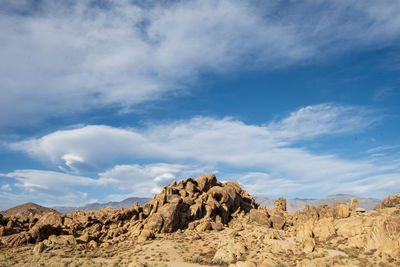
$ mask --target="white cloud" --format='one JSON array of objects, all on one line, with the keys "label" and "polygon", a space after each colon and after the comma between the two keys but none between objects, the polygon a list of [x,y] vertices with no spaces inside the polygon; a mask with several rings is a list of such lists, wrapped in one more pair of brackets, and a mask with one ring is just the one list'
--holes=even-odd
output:
[{"label": "white cloud", "polygon": [[12,192],[10,184],[6,184],[1,187],[0,195],[0,199],[7,199],[7,195],[12,197],[1,205],[5,208],[25,202],[32,201],[50,206],[58,205],[65,206],[79,206],[84,204],[93,202],[93,197],[87,192],[94,189],[97,193],[95,196],[103,201],[115,201],[122,200],[128,197],[149,197],[153,194],[159,193],[163,186],[170,183],[174,180],[178,180],[203,173],[212,170],[193,166],[186,166],[178,164],[156,163],[158,164],[147,164],[117,165],[97,175],[97,178],[92,178],[51,171],[39,170],[18,170],[4,174],[0,174],[0,178],[13,179],[15,182],[14,187],[21,190],[18,192]]},{"label": "white cloud", "polygon": [[[152,194],[158,194],[164,185],[170,184],[172,181],[184,179],[192,175],[197,175],[209,171],[210,168],[191,165],[187,166],[179,164],[156,163],[154,164],[149,164],[141,165],[137,164],[127,165],[117,165],[99,174],[100,177],[104,179],[111,179],[117,181],[114,186],[116,186],[124,192],[129,192],[129,196],[148,197]],[[123,194],[124,198],[127,194]],[[113,194],[112,196],[117,196]]]},{"label": "white cloud", "polygon": [[[400,145],[381,145],[383,146],[374,147],[370,149],[367,150],[366,153],[370,153],[372,154],[374,153],[387,151],[399,149],[400,147]],[[383,153],[382,155],[384,155]]]},{"label": "white cloud", "polygon": [[1,188],[2,190],[11,191],[12,189],[10,185],[11,184],[5,184],[1,186]]},{"label": "white cloud", "polygon": [[[9,145],[14,149],[28,152],[32,157],[46,159],[56,165],[63,165],[75,171],[86,171],[79,168],[82,164],[93,166],[100,172],[99,177],[104,183],[113,181],[113,186],[124,192],[139,196],[148,196],[150,192],[158,192],[163,184],[191,176],[197,176],[204,172],[220,171],[228,176],[220,178],[237,178],[251,192],[258,195],[293,194],[304,192],[319,194],[329,193],[340,184],[357,185],[357,181],[381,175],[397,175],[399,171],[399,164],[395,162],[388,163],[384,161],[365,159],[344,159],[338,155],[326,153],[322,154],[310,151],[305,146],[299,146],[303,140],[315,140],[319,137],[349,133],[365,130],[378,118],[364,108],[349,107],[330,104],[322,104],[303,108],[291,113],[287,118],[264,125],[249,125],[231,118],[219,119],[204,117],[196,117],[190,120],[171,122],[163,124],[149,125],[145,128],[134,128],[124,129],[105,126],[83,126],[79,128],[55,132],[37,139],[33,139]],[[143,164],[135,164],[119,165],[119,162],[143,162]],[[70,158],[79,157],[79,165],[75,165]],[[372,187],[368,187],[370,194],[376,193]],[[64,155],[74,155],[67,160]]]},{"label": "white cloud", "polygon": [[[275,173],[296,176],[301,175],[310,179],[315,179],[326,175],[335,176],[339,179],[344,179],[367,172],[376,167],[366,162],[347,161],[330,154],[322,155],[313,154],[303,148],[291,147],[294,141],[315,138],[322,135],[336,134],[362,130],[376,120],[374,116],[364,117],[365,113],[363,109],[359,109],[328,104],[305,107],[292,114],[280,121],[271,123],[265,126],[249,125],[231,118],[217,119],[206,117],[196,117],[187,121],[180,121],[157,125],[150,125],[144,129],[124,129],[105,126],[85,126],[77,129],[58,131],[37,139],[33,139],[16,143],[9,145],[14,149],[25,151],[37,158],[46,158],[58,165],[63,165],[78,170],[80,166],[85,165],[96,167],[100,171],[111,167],[120,160],[139,160],[166,161],[195,162],[210,164],[226,164],[233,167],[243,167],[262,168]],[[73,155],[80,158],[78,166],[71,161],[65,161],[65,155]]]},{"label": "white cloud", "polygon": [[87,189],[91,187],[97,187],[115,183],[116,181],[112,179],[103,177],[96,179],[80,176],[51,171],[39,170],[32,170],[27,169],[23,170],[16,170],[10,173],[0,174],[0,177],[16,180],[14,186],[19,189],[18,193],[14,192],[10,193],[2,192],[0,194],[0,198],[8,199],[6,196],[11,194],[13,197],[7,200],[6,204],[17,201],[20,203],[30,201],[34,201],[49,205],[53,205],[57,203],[64,205],[73,205],[80,204],[85,201],[88,196]]},{"label": "white cloud", "polygon": [[54,1],[6,1],[3,5],[5,12],[0,12],[0,58],[0,94],[0,126],[13,125],[25,125],[38,122],[47,118],[65,116],[114,105],[126,111],[141,103],[159,99],[168,92],[179,92],[188,88],[204,72],[222,73],[244,68],[259,69],[273,69],[328,56],[344,50],[383,46],[398,41],[400,23],[397,15],[400,11],[400,4],[396,1],[368,1],[362,0],[349,3],[342,1],[260,2],[256,1],[250,2],[231,0],[216,1],[204,0],[155,2],[144,7],[127,1],[109,1],[105,7],[96,6],[91,0],[74,2]]},{"label": "white cloud", "polygon": [[300,139],[313,138],[322,135],[329,135],[356,132],[360,132],[380,118],[372,116],[372,112],[371,111],[361,107],[347,106],[331,104],[318,104],[320,105],[308,106],[291,113],[288,117],[276,123],[272,123],[268,126],[279,138],[292,140]]},{"label": "white cloud", "polygon": [[300,181],[292,180],[284,178],[275,178],[267,173],[263,172],[250,172],[246,173],[240,173],[232,175],[226,175],[229,180],[239,181],[242,187],[243,186],[251,195],[256,196],[281,197],[283,193],[288,195],[289,194],[297,191],[302,186]]}]

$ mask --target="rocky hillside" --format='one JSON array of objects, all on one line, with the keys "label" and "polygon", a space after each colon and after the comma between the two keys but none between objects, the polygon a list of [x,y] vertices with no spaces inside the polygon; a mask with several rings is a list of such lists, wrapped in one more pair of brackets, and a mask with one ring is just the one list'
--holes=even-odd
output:
[{"label": "rocky hillside", "polygon": [[154,263],[172,263],[176,261],[187,261],[212,265],[227,266],[298,266],[398,266],[400,262],[400,195],[387,197],[371,212],[359,207],[358,199],[352,198],[349,203],[336,202],[332,205],[307,206],[293,214],[288,213],[286,199],[282,198],[275,201],[271,209],[256,204],[255,200],[235,182],[219,182],[213,174],[206,174],[195,179],[190,178],[165,186],[161,192],[143,206],[136,204],[127,209],[101,208],[95,211],[73,211],[67,214],[51,212],[43,215],[31,215],[21,218],[0,216],[0,253],[7,265],[24,265],[21,263],[41,262],[49,258],[42,255],[51,255],[51,259],[60,260],[67,258],[76,265],[83,265],[85,260],[76,255],[90,255],[95,258],[99,266],[110,266],[110,257],[118,257],[114,265],[123,266],[145,266],[131,261],[150,260]]},{"label": "rocky hillside", "polygon": [[42,215],[46,213],[52,212],[56,212],[55,210],[50,208],[44,207],[34,203],[29,202],[29,203],[22,204],[6,210],[5,211],[1,211],[0,214],[5,217],[8,217],[12,216],[20,218],[27,218],[30,214],[35,215]]},{"label": "rocky hillside", "polygon": [[[358,198],[360,207],[365,209],[370,210],[374,209],[376,205],[378,205],[381,201],[380,199],[372,198],[364,198],[351,195],[343,194],[338,194],[336,195],[332,195],[319,199],[301,199],[297,198],[291,199],[287,199],[287,209],[289,213],[293,213],[304,208],[307,205],[317,206],[321,204],[333,205],[336,202],[343,202],[347,203],[353,198]],[[270,198],[256,197],[255,199],[257,203],[264,205],[269,209],[273,207],[275,200]]]}]

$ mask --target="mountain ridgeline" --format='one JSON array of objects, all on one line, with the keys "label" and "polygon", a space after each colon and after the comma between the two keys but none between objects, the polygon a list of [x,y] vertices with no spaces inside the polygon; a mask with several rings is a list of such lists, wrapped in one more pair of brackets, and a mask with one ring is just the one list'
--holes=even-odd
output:
[{"label": "mountain ridgeline", "polygon": [[139,205],[142,206],[146,203],[151,200],[151,198],[131,197],[123,200],[119,202],[118,201],[114,201],[103,203],[90,203],[83,206],[72,207],[68,206],[55,206],[51,208],[57,211],[57,212],[64,213],[68,213],[74,210],[82,210],[84,211],[97,210],[100,208],[112,207],[113,209],[124,208],[128,208],[132,207],[133,203],[138,202]]}]

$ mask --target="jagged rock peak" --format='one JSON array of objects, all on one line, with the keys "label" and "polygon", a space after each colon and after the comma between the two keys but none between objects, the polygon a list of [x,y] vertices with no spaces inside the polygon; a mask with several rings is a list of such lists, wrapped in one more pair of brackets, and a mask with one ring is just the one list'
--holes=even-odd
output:
[{"label": "jagged rock peak", "polygon": [[147,217],[144,228],[156,232],[171,232],[188,227],[194,228],[201,224],[204,229],[213,228],[221,228],[223,224],[228,223],[233,216],[240,213],[246,213],[253,209],[258,207],[255,201],[246,191],[241,188],[237,182],[226,182],[222,183],[217,180],[214,174],[205,174],[194,179],[188,178],[177,183],[174,182],[163,188],[160,194],[155,195],[153,199],[144,205],[143,210],[143,215]]}]

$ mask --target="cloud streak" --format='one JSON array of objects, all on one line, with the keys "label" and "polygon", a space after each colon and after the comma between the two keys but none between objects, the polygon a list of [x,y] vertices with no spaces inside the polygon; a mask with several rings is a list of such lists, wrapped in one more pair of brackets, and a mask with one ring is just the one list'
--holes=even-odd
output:
[{"label": "cloud streak", "polygon": [[[400,186],[389,181],[395,177],[399,177],[399,165],[367,159],[350,160],[331,153],[318,153],[306,148],[304,141],[317,141],[320,137],[341,135],[367,130],[378,118],[365,108],[326,104],[305,107],[291,113],[286,118],[263,125],[250,125],[232,118],[219,119],[207,117],[196,117],[189,120],[170,122],[165,124],[149,125],[144,128],[117,128],[101,125],[83,126],[79,128],[59,131],[37,138],[10,144],[10,148],[26,152],[34,158],[47,159],[50,164],[73,173],[86,172],[89,166],[98,173],[96,179],[83,180],[94,184],[111,183],[115,190],[122,190],[122,194],[129,194],[143,196],[156,192],[164,185],[175,179],[198,175],[204,172],[219,172],[226,178],[237,180],[254,195],[264,195],[321,196],[335,192],[340,193],[353,191],[365,195],[381,196],[382,190],[395,190]],[[48,185],[47,180],[37,183],[31,179],[30,183]],[[376,184],[379,179],[382,183],[376,188],[367,184]],[[14,172],[7,177],[17,177]],[[131,164],[122,165],[118,162],[127,162]]]},{"label": "cloud streak", "polygon": [[110,106],[126,111],[132,110],[139,104],[164,98],[170,93],[174,94],[185,91],[204,73],[226,73],[240,69],[274,69],[319,60],[352,49],[367,49],[372,45],[376,47],[392,44],[399,39],[400,23],[396,16],[400,11],[400,4],[396,1],[354,1],[350,4],[344,1],[303,1],[299,3],[291,1],[276,1],[272,2],[224,0],[220,1],[203,0],[150,2],[145,6],[126,1],[102,1],[96,4],[91,1],[26,1],[4,1],[4,11],[0,13],[0,56],[2,60],[0,64],[0,115],[0,126],[35,124],[48,118],[68,116]]}]

